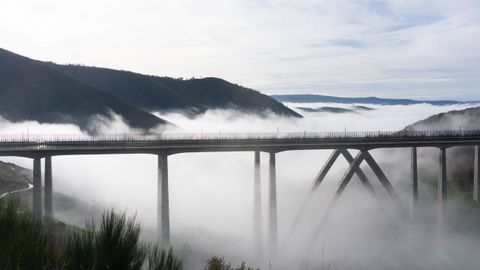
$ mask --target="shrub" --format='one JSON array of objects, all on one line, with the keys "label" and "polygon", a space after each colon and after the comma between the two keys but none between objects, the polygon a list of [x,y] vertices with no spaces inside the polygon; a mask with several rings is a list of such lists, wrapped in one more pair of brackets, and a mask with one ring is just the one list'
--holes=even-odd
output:
[{"label": "shrub", "polygon": [[173,249],[169,249],[169,251],[159,249],[157,245],[155,247],[150,249],[148,261],[148,270],[182,270],[182,264],[180,260],[174,255]]},{"label": "shrub", "polygon": [[140,270],[147,256],[147,246],[140,241],[140,225],[136,222],[134,218],[127,219],[125,214],[117,213],[113,210],[103,214],[101,222],[100,229],[97,231],[93,222],[87,225],[87,230],[82,232],[76,232],[70,238],[67,245],[65,254],[68,268],[74,270],[106,269],[125,270]]},{"label": "shrub", "polygon": [[0,269],[13,269],[17,270],[24,269],[32,270],[41,269],[62,269],[63,264],[62,253],[62,240],[53,235],[39,222],[33,219],[30,213],[20,211],[20,202],[18,198],[13,197],[8,199],[0,199]]},{"label": "shrub", "polygon": [[205,270],[254,270],[254,269],[245,265],[245,262],[242,262],[240,266],[236,268],[233,268],[230,263],[226,263],[224,259],[219,257],[214,256],[210,258],[206,261],[206,265]]}]

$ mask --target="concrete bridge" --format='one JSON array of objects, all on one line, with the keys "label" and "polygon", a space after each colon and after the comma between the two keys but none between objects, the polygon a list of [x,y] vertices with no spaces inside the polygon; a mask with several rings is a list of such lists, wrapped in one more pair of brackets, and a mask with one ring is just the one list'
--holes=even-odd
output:
[{"label": "concrete bridge", "polygon": [[[480,201],[479,175],[480,171],[480,130],[464,130],[460,131],[405,131],[383,132],[323,132],[271,133],[230,133],[141,135],[115,134],[91,137],[85,136],[59,135],[35,136],[26,134],[20,135],[0,135],[0,156],[19,156],[33,159],[33,214],[36,219],[53,219],[52,192],[53,188],[52,169],[52,156],[71,155],[128,154],[150,154],[158,156],[158,240],[164,245],[169,245],[170,239],[168,176],[168,155],[192,152],[214,152],[253,151],[254,175],[254,223],[255,239],[259,240],[261,228],[260,151],[269,153],[269,244],[273,250],[277,245],[277,209],[276,186],[276,154],[285,151],[298,150],[331,149],[333,152],[313,182],[312,193],[317,189],[339,156],[343,156],[350,164],[342,178],[330,208],[334,205],[355,173],[369,192],[374,193],[370,181],[360,169],[361,162],[365,161],[394,201],[402,208],[400,201],[388,178],[368,151],[373,149],[384,148],[411,148],[411,188],[413,205],[418,204],[417,147],[433,147],[439,149],[438,206],[440,219],[446,210],[447,192],[446,160],[448,148],[459,146],[472,146],[475,150],[475,160],[471,162],[474,167],[474,200]],[[45,158],[44,183],[42,186],[41,158]],[[350,154],[349,149],[359,150],[355,158]]]}]

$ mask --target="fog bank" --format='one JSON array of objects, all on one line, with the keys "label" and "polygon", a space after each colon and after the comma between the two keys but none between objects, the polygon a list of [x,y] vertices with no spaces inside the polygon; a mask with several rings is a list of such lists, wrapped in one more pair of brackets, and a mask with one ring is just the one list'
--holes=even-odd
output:
[{"label": "fog bank", "polygon": [[[479,265],[476,255],[480,247],[478,234],[452,232],[445,239],[439,238],[434,226],[434,192],[428,182],[420,180],[420,194],[422,202],[422,219],[414,223],[398,214],[370,169],[364,168],[378,193],[378,198],[371,198],[356,177],[353,178],[311,250],[307,250],[308,243],[336,189],[340,178],[348,165],[341,157],[336,163],[306,209],[295,232],[290,234],[291,225],[307,196],[314,178],[332,151],[284,151],[277,154],[277,175],[279,246],[278,256],[268,257],[267,240],[267,202],[268,154],[261,154],[263,234],[263,255],[254,254],[253,241],[253,152],[225,153],[186,153],[169,156],[170,207],[172,242],[175,247],[199,260],[208,255],[221,255],[234,262],[245,260],[251,264],[267,270],[270,263],[274,269],[478,269]],[[152,155],[99,155],[95,156],[71,156],[53,157],[54,190],[106,208],[112,207],[137,215],[146,232],[145,237],[154,239],[153,233],[156,222],[156,201],[157,157]],[[420,104],[405,106],[388,106],[368,105],[375,110],[341,114],[325,113],[308,113],[298,110],[305,117],[301,119],[285,119],[272,116],[265,118],[241,115],[237,112],[221,110],[209,111],[193,120],[180,114],[158,115],[179,127],[168,132],[175,133],[184,132],[205,133],[250,132],[346,131],[397,130],[436,113],[466,108],[466,105],[439,106]],[[371,152],[391,181],[406,208],[410,207],[409,182],[409,149],[375,150]],[[35,122],[13,123],[0,120],[1,133],[16,134],[83,134],[77,126],[41,124]],[[421,149],[419,153],[419,162],[428,170],[420,176],[435,176],[435,150]],[[110,122],[100,122],[105,133],[134,132],[118,117]],[[1,159],[31,168],[31,160],[11,157]],[[287,104],[290,108],[327,106],[342,107],[338,104],[318,104]],[[57,218],[67,221],[69,215],[57,212]],[[186,263],[188,267],[198,261]]]}]

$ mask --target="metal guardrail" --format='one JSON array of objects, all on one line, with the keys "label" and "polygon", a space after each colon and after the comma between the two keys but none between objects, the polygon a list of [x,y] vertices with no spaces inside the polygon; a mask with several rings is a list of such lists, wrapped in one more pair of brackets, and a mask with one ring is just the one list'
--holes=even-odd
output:
[{"label": "metal guardrail", "polygon": [[60,151],[89,151],[93,152],[117,150],[150,150],[154,148],[168,148],[172,149],[194,147],[239,147],[256,145],[260,146],[264,143],[270,147],[274,145],[282,146],[289,145],[316,145],[349,144],[358,145],[409,142],[450,143],[470,141],[480,142],[480,130],[432,131],[411,131],[404,130],[400,131],[331,132],[280,132],[260,133],[256,132],[248,133],[168,133],[144,135],[138,134],[106,134],[95,136],[82,136],[69,134],[41,135],[22,134],[18,135],[8,134],[0,134],[0,152],[7,153],[17,152]]},{"label": "metal guardrail", "polygon": [[440,137],[463,137],[480,136],[480,130],[461,130],[457,131],[382,131],[348,132],[279,132],[259,133],[257,132],[247,133],[170,133],[143,135],[122,133],[95,135],[97,136],[75,135],[65,134],[45,135],[23,134],[0,134],[0,143],[22,142],[27,143],[60,142],[108,142],[131,141],[161,141],[184,140],[231,140],[254,139],[300,139],[304,138],[323,139],[362,138],[393,138]]},{"label": "metal guardrail", "polygon": [[48,143],[63,143],[76,142],[80,143],[99,142],[141,142],[164,141],[181,141],[232,140],[291,139],[351,139],[400,138],[424,138],[439,139],[451,137],[480,137],[480,130],[431,131],[412,131],[402,130],[400,131],[374,131],[322,132],[261,132],[239,133],[183,133],[141,134],[129,134],[125,133],[105,134],[92,136],[72,134],[37,135],[33,134],[0,134],[0,144],[19,143],[29,144]]}]

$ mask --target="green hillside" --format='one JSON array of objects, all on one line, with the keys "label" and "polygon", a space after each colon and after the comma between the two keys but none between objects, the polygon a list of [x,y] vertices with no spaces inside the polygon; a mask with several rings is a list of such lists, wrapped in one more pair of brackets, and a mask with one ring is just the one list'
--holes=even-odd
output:
[{"label": "green hillside", "polygon": [[263,116],[267,113],[273,113],[281,116],[302,117],[297,113],[272,98],[257,91],[234,84],[218,78],[191,79],[187,80],[145,75],[132,72],[77,65],[59,65],[48,63],[51,67],[65,74],[111,94],[126,102],[145,110],[162,112],[174,110],[181,111],[192,116],[204,112],[209,109],[234,109]]},{"label": "green hillside", "polygon": [[[475,107],[462,110],[458,110],[437,114],[407,126],[405,129],[416,131],[427,130],[458,130],[462,129],[467,130],[476,130],[480,129],[480,107]],[[474,152],[473,147],[454,147],[447,150],[447,167],[448,179],[455,187],[462,191],[471,192],[473,185],[473,174]]]},{"label": "green hillside", "polygon": [[70,123],[75,124],[88,131],[95,132],[94,127],[89,125],[91,120],[98,115],[109,118],[112,112],[121,116],[131,127],[146,129],[168,124],[168,122],[122,101],[112,95],[66,75],[51,68],[44,63],[26,58],[4,50],[0,49],[0,115],[11,121],[35,120],[44,123]]},{"label": "green hillside", "polygon": [[28,183],[31,183],[30,171],[26,169],[11,163],[7,163],[0,160],[0,195],[4,193],[28,187]]},{"label": "green hillside", "polygon": [[186,80],[144,75],[131,72],[101,68],[72,65],[59,65],[30,59],[5,50],[0,49],[0,116],[10,121],[15,122],[30,120],[42,123],[66,123],[78,125],[81,129],[90,133],[96,133],[96,125],[92,122],[100,116],[111,120],[114,114],[121,116],[129,126],[147,131],[156,127],[167,128],[172,124],[154,115],[150,112],[161,112],[178,111],[193,117],[210,109],[232,109],[259,116],[264,116],[271,113],[281,116],[302,117],[274,99],[257,91],[250,89],[216,78],[210,78]]}]

